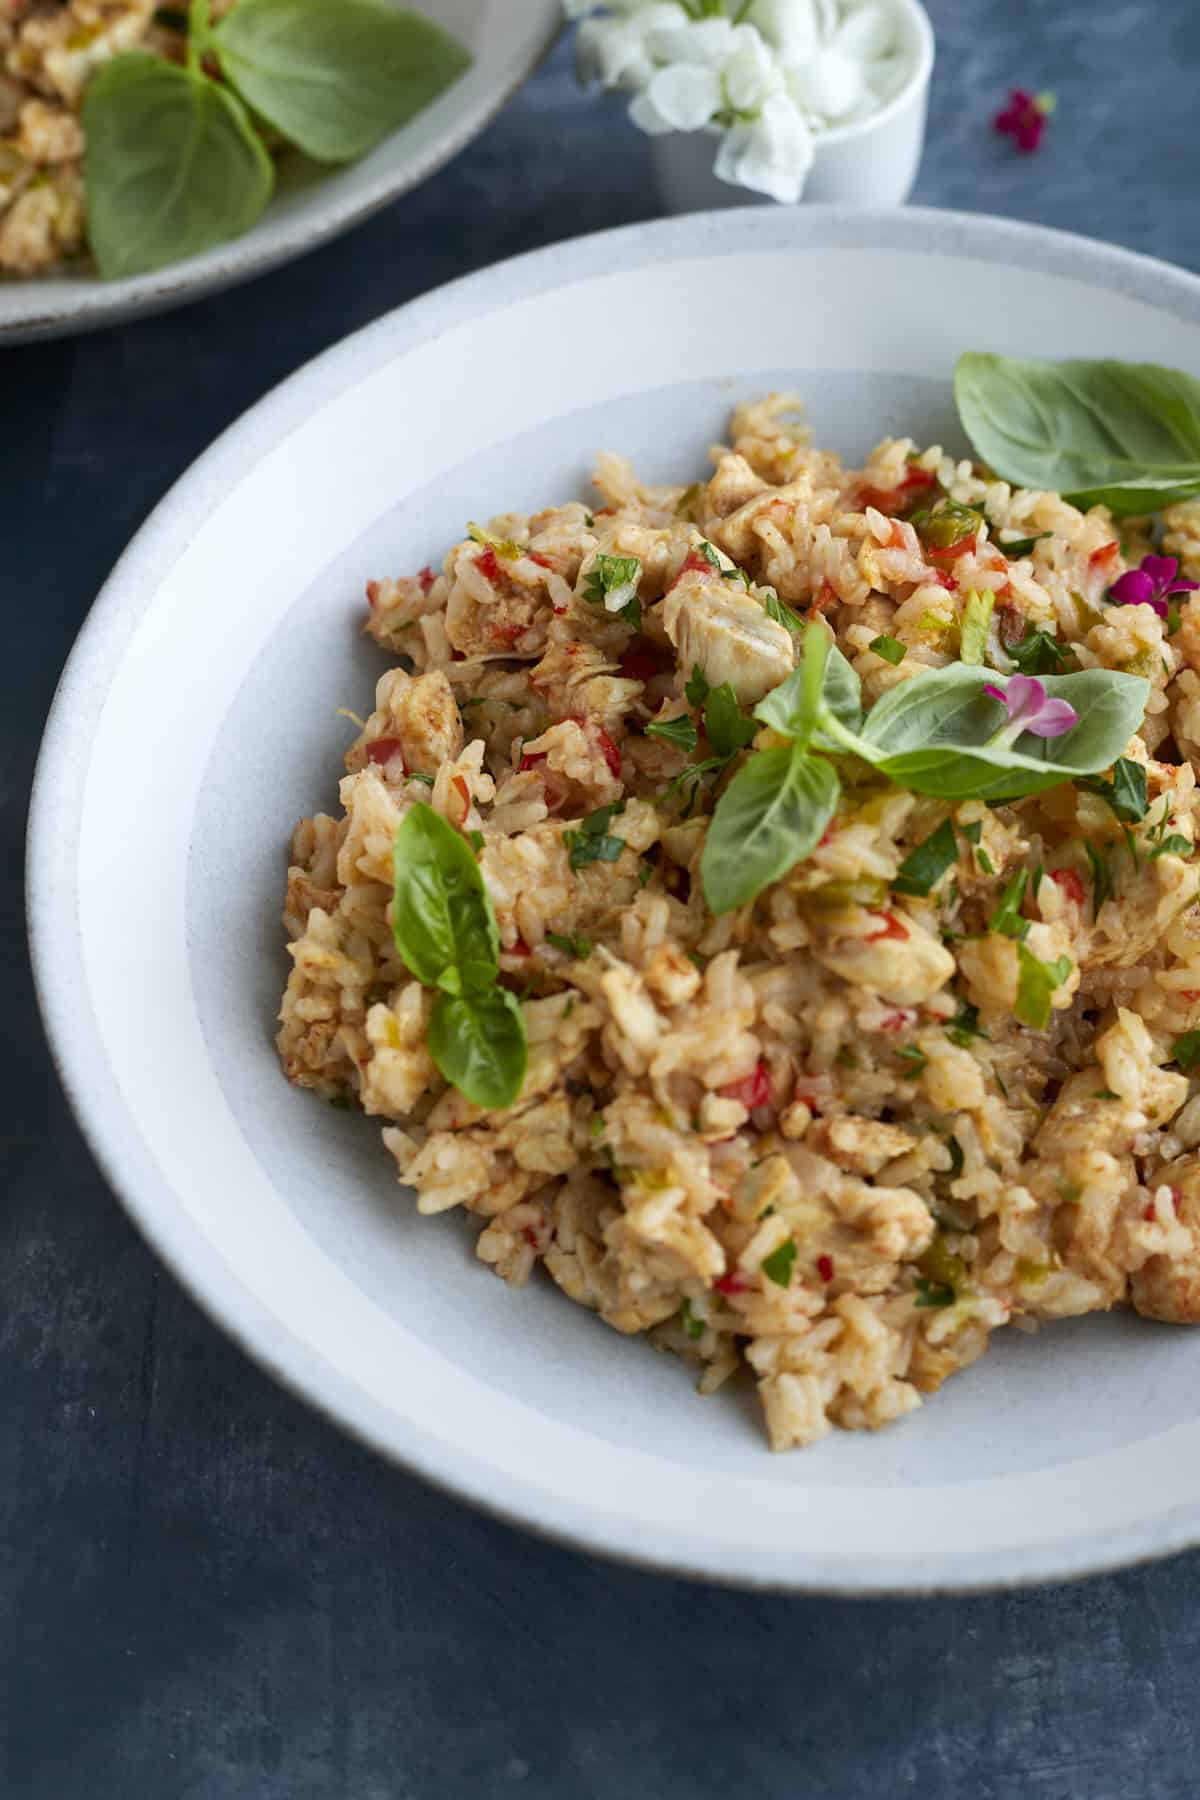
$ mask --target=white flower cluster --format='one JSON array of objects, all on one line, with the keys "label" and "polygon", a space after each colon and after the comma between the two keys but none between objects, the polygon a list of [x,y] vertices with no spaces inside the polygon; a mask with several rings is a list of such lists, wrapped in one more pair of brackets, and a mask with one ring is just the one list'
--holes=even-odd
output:
[{"label": "white flower cluster", "polygon": [[880,108],[901,86],[908,70],[898,50],[890,0],[723,0],[563,0],[568,16],[579,18],[578,53],[580,79],[633,92],[629,116],[650,135],[715,127],[723,132],[713,167],[718,178],[788,203],[798,201],[813,158],[814,137],[824,130],[864,118]]}]

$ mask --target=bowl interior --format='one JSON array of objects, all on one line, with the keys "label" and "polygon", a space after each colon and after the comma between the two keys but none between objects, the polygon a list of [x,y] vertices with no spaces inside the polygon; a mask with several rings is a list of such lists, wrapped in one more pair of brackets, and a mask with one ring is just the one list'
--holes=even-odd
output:
[{"label": "bowl interior", "polygon": [[289,1089],[275,1067],[270,1035],[286,968],[278,919],[288,830],[300,814],[333,804],[348,727],[334,709],[366,710],[383,659],[358,633],[364,580],[435,562],[469,519],[585,494],[594,449],[620,449],[651,479],[694,479],[736,400],[777,387],[802,393],[818,440],[855,459],[886,434],[961,446],[948,380],[959,349],[1136,356],[1200,370],[1200,304],[1192,280],[1054,235],[933,215],[778,214],[769,210],[666,223],[565,246],[460,284],[376,325],[296,378],[225,437],[168,499],[120,566],[73,659],[48,734],[36,795],[31,910],[43,1003],[69,1088],[109,1173],[146,1230],[213,1312],[279,1374],[387,1452],[511,1515],[595,1547],[727,1578],[855,1589],[961,1585],[1063,1572],[1182,1541],[1200,1507],[1199,1337],[1118,1315],[998,1338],[989,1354],[899,1427],[771,1459],[746,1386],[699,1400],[685,1368],[607,1330],[542,1281],[514,1295],[474,1261],[463,1221],[418,1219],[371,1122]]}]

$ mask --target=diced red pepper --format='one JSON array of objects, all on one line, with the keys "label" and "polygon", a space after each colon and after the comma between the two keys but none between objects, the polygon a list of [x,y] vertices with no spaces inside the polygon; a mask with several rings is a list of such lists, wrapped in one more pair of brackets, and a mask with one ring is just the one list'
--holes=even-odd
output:
[{"label": "diced red pepper", "polygon": [[1075,905],[1083,906],[1085,894],[1083,880],[1079,873],[1071,869],[1059,869],[1050,871],[1052,879]]},{"label": "diced red pepper", "polygon": [[546,761],[548,753],[527,753],[522,756],[518,772],[525,772]]},{"label": "diced red pepper", "polygon": [[387,764],[403,750],[399,739],[392,737],[384,737],[367,744],[367,758],[369,763],[377,765]]},{"label": "diced red pepper", "polygon": [[471,798],[468,784],[465,778],[460,776],[454,776],[452,780],[452,784],[461,796],[464,808],[469,810]]},{"label": "diced red pepper", "polygon": [[1093,568],[1105,567],[1120,555],[1120,544],[1116,541],[1112,541],[1101,546],[1089,556],[1089,566]]},{"label": "diced red pepper", "polygon": [[740,1270],[733,1270],[715,1280],[713,1284],[715,1290],[721,1294],[728,1295],[743,1293],[749,1290],[751,1284]]},{"label": "diced red pepper", "polygon": [[865,941],[870,942],[886,939],[908,940],[910,934],[907,926],[896,914],[888,913],[871,915],[882,919],[883,923],[879,930],[866,934]]},{"label": "diced red pepper", "polygon": [[765,1061],[760,1059],[750,1075],[723,1086],[719,1091],[724,1096],[739,1101],[749,1110],[770,1104],[771,1090],[769,1070]]},{"label": "diced red pepper", "polygon": [[621,755],[617,746],[608,733],[602,728],[597,728],[597,740],[610,773],[614,779],[619,781],[621,776]]},{"label": "diced red pepper", "polygon": [[499,584],[503,578],[501,568],[495,550],[488,545],[476,559],[476,566],[486,579],[493,584]]},{"label": "diced red pepper", "polygon": [[1150,1202],[1144,1207],[1143,1214],[1143,1219],[1148,1222],[1153,1222],[1157,1216],[1155,1204]]},{"label": "diced red pepper", "polygon": [[614,514],[616,509],[610,506],[606,506],[595,510],[593,517],[597,518],[611,516]]},{"label": "diced red pepper", "polygon": [[366,596],[369,607],[373,610],[377,603],[380,585],[379,581],[371,580],[366,583]]},{"label": "diced red pepper", "polygon": [[1177,1216],[1179,1215],[1183,1196],[1180,1188],[1172,1187],[1170,1191],[1173,1208]]},{"label": "diced red pepper", "polygon": [[518,937],[508,953],[519,957],[528,957],[532,955],[531,947],[527,944],[523,938]]},{"label": "diced red pepper", "polygon": [[886,1032],[898,1032],[914,1022],[916,1014],[908,1009],[902,1009],[887,1015],[881,1020],[879,1030]]},{"label": "diced red pepper", "polygon": [[938,477],[934,472],[918,467],[912,467],[901,482],[894,489],[881,489],[869,486],[861,489],[860,498],[864,510],[868,505],[890,518],[909,504],[917,494],[939,485]]},{"label": "diced red pepper", "polygon": [[697,572],[711,575],[718,572],[707,557],[698,550],[691,548],[685,558],[674,581],[670,585],[675,586],[688,572]]},{"label": "diced red pepper", "polygon": [[823,1282],[828,1283],[834,1278],[834,1261],[829,1255],[820,1255],[817,1260],[817,1270]]},{"label": "diced red pepper", "polygon": [[1200,999],[1200,989],[1196,990],[1180,990],[1181,996],[1190,1002],[1194,1002]]},{"label": "diced red pepper", "polygon": [[817,613],[822,613],[831,606],[839,603],[839,596],[836,590],[828,580],[824,580],[817,592],[812,603],[812,610]]},{"label": "diced red pepper", "polygon": [[951,592],[957,592],[959,588],[959,583],[956,577],[949,572],[935,569],[933,577],[934,581],[945,590]]},{"label": "diced red pepper", "polygon": [[977,546],[977,532],[972,532],[947,547],[925,547],[926,560],[932,563],[951,562],[970,551],[974,551]]},{"label": "diced red pepper", "polygon": [[549,559],[540,553],[531,550],[526,552],[527,557],[536,564],[548,570],[553,570],[555,566]]},{"label": "diced red pepper", "polygon": [[417,578],[423,594],[428,594],[436,580],[436,575],[431,566],[425,566],[420,570]]},{"label": "diced red pepper", "polygon": [[837,831],[837,823],[831,822],[826,828],[818,842],[817,848],[825,847],[832,841]]}]

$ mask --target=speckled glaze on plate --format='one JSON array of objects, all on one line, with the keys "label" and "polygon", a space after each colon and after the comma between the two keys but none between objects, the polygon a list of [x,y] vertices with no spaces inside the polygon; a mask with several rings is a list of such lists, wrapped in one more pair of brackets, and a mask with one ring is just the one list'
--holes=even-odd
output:
[{"label": "speckled glaze on plate", "polygon": [[229,430],[170,492],[126,553],[94,607],[65,673],[47,730],[33,798],[28,901],[39,997],[65,1086],[103,1169],[148,1237],[201,1303],[257,1360],[354,1434],[454,1494],[580,1548],[710,1579],[799,1590],[911,1593],[1015,1584],[1096,1571],[1200,1542],[1200,1334],[1116,1314],[999,1336],[989,1353],[906,1421],[879,1434],[838,1433],[809,1450],[774,1459],[737,1388],[700,1400],[687,1367],[617,1335],[541,1281],[514,1295],[473,1259],[465,1221],[418,1219],[370,1122],[286,1086],[270,1044],[285,962],[278,916],[287,833],[294,818],[333,801],[345,731],[334,707],[363,708],[382,663],[359,633],[364,579],[436,561],[467,519],[582,494],[597,446],[628,451],[649,479],[693,479],[735,400],[786,383],[806,395],[818,440],[854,457],[889,432],[958,445],[949,374],[961,349],[1146,358],[1200,373],[1200,280],[1104,245],[1017,224],[934,212],[841,212],[812,208],[725,212],[634,227],[526,256],[440,290],[367,328],[300,371]]},{"label": "speckled glaze on plate", "polygon": [[281,161],[275,195],[262,219],[242,237],[168,268],[118,282],[104,283],[87,266],[40,278],[0,278],[0,346],[91,330],[161,311],[246,280],[305,253],[354,225],[430,176],[476,136],[547,52],[562,24],[560,0],[439,0],[422,5],[417,6],[465,42],[475,60],[462,80],[360,162],[336,169],[322,168],[296,157]]}]

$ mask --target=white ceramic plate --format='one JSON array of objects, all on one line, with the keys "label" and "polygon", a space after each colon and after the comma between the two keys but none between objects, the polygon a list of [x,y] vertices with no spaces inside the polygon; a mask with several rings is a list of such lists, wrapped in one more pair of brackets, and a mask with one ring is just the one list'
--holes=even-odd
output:
[{"label": "white ceramic plate", "polygon": [[474,59],[471,69],[437,101],[361,161],[341,169],[323,169],[295,157],[280,162],[276,194],[264,216],[247,235],[158,272],[107,284],[85,269],[27,281],[0,276],[0,345],[92,329],[169,308],[256,275],[312,249],[355,224],[431,175],[473,138],[528,75],[561,27],[561,0],[416,0],[416,6],[466,43]]},{"label": "white ceramic plate", "polygon": [[359,633],[364,579],[436,561],[467,520],[583,492],[596,446],[629,450],[651,479],[692,479],[734,400],[786,382],[806,393],[819,439],[856,456],[885,432],[958,443],[948,377],[960,349],[1149,358],[1200,373],[1200,282],[1174,270],[1085,241],[1007,223],[932,213],[841,214],[814,208],[724,213],[667,221],[565,244],[459,282],[377,323],[303,369],[223,436],[161,504],[108,581],[68,665],[47,731],[33,803],[29,909],[42,1006],[68,1091],[103,1168],[150,1239],[210,1313],[283,1380],[385,1454],[510,1519],[590,1549],[724,1580],[836,1591],[915,1591],[1020,1582],[1106,1567],[1200,1541],[1200,1335],[1119,1315],[1071,1322],[1029,1337],[1012,1332],[912,1418],[880,1434],[842,1434],[787,1458],[768,1455],[752,1401],[694,1395],[689,1369],[607,1329],[544,1282],[514,1295],[473,1259],[465,1221],[418,1219],[370,1122],[287,1086],[270,1043],[286,966],[278,917],[288,830],[297,816],[333,802],[346,730],[334,707],[366,707],[382,661]]}]

